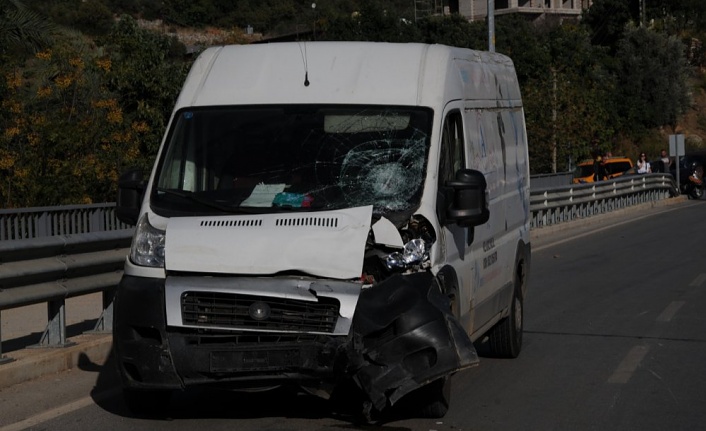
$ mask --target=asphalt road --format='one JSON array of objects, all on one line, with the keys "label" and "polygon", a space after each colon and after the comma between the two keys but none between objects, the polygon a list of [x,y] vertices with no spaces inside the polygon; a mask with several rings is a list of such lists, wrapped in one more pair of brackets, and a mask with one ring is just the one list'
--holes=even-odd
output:
[{"label": "asphalt road", "polygon": [[677,205],[630,215],[629,219],[611,219],[583,230],[563,231],[534,241],[529,295],[525,304],[525,337],[521,357],[512,360],[481,358],[481,365],[453,376],[453,402],[448,415],[440,420],[411,418],[395,413],[377,425],[359,426],[350,417],[332,414],[326,403],[314,397],[287,393],[248,394],[196,391],[174,397],[168,417],[156,419],[130,418],[121,400],[112,364],[84,364],[78,369],[0,390],[0,431],[21,430],[195,430],[351,430],[523,430],[706,430],[706,267],[704,261],[706,201],[690,201]]}]

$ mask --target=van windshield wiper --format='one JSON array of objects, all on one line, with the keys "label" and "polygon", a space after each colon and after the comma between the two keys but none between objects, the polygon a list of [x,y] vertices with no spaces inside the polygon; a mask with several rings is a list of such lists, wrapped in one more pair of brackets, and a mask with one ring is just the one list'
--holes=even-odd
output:
[{"label": "van windshield wiper", "polygon": [[221,204],[209,199],[205,199],[190,191],[162,188],[157,188],[157,191],[171,196],[175,196],[195,203],[227,213],[233,213],[240,212],[238,208],[233,206]]},{"label": "van windshield wiper", "polygon": [[275,205],[268,207],[258,207],[240,206],[237,204],[230,205],[221,203],[202,197],[195,193],[190,191],[164,188],[157,188],[157,191],[169,195],[178,197],[198,204],[204,207],[212,208],[228,214],[251,214],[274,213],[299,212],[305,212],[323,210],[320,206],[304,207],[300,207],[288,205]]}]

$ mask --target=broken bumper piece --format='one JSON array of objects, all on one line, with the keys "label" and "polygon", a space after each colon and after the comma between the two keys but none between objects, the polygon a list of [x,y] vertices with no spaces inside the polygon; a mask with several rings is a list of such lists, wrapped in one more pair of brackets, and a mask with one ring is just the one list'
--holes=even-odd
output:
[{"label": "broken bumper piece", "polygon": [[387,279],[362,293],[353,319],[352,338],[348,353],[349,373],[369,399],[376,410],[381,411],[386,407],[392,405],[405,395],[435,380],[442,378],[462,369],[477,365],[478,357],[471,340],[456,318],[451,314],[449,300],[441,291],[435,277],[428,272],[408,275],[396,275]]}]

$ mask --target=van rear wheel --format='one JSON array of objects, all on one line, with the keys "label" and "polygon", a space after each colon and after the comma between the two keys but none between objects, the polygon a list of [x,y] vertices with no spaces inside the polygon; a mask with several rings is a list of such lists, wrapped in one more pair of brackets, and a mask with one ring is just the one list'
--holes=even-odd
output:
[{"label": "van rear wheel", "polygon": [[516,358],[519,354],[522,346],[523,330],[523,321],[524,317],[522,289],[526,280],[525,265],[524,259],[519,258],[516,269],[514,288],[509,315],[500,321],[496,326],[492,328],[488,335],[488,345],[491,356],[505,358]]},{"label": "van rear wheel", "polygon": [[491,356],[506,358],[516,358],[520,352],[522,343],[523,307],[522,299],[516,288],[513,297],[511,306],[510,315],[499,322],[489,333],[488,345],[490,350]]}]

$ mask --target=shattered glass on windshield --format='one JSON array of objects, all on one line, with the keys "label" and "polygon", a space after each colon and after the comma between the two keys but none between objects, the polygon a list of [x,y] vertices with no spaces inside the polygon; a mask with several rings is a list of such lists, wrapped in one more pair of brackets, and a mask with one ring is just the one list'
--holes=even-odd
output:
[{"label": "shattered glass on windshield", "polygon": [[377,214],[413,210],[419,205],[427,159],[432,112],[427,108],[288,105],[283,106],[214,107],[185,110],[177,113],[159,169],[153,201],[159,210],[167,211],[213,213],[248,211],[264,211],[268,208],[295,210],[329,210],[372,205]]}]

